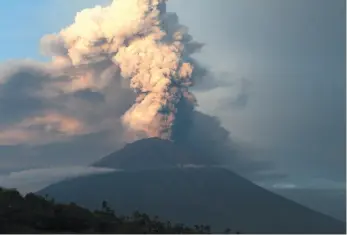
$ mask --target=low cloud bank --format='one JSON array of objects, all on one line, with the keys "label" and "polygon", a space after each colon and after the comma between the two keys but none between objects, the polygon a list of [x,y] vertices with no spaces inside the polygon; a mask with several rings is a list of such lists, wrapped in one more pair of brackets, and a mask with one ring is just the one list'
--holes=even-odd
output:
[{"label": "low cloud bank", "polygon": [[65,179],[89,175],[110,173],[118,170],[114,169],[104,168],[95,167],[79,166],[72,166],[70,167],[59,167],[31,169],[13,172],[4,175],[0,175],[0,187],[11,188],[16,188],[22,193],[34,192],[48,185]]}]

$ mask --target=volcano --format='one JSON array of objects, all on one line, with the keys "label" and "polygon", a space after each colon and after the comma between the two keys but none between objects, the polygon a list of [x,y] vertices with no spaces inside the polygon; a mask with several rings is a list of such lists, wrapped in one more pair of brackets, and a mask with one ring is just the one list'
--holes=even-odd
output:
[{"label": "volcano", "polygon": [[197,154],[185,147],[168,140],[164,140],[157,138],[151,138],[147,139],[143,139],[127,145],[122,149],[103,158],[91,165],[97,167],[104,167],[129,170],[137,170],[161,168],[174,167],[186,165],[209,165],[216,164],[217,162],[203,154]]},{"label": "volcano", "polygon": [[174,167],[188,165],[202,165],[206,166],[216,164],[218,162],[203,153],[198,154],[185,146],[173,142],[168,140],[164,140],[157,138],[150,138],[148,139],[143,139],[127,145],[122,149],[103,158],[91,165],[97,167],[103,167],[130,170],[137,170],[161,168]]},{"label": "volcano", "polygon": [[127,145],[122,149],[103,158],[97,162],[93,166],[113,168],[123,170],[101,175],[86,176],[65,180],[49,186],[39,191],[40,195],[48,195],[60,202],[74,202],[91,209],[100,208],[102,200],[106,200],[117,214],[130,214],[136,210],[176,223],[183,223],[188,225],[203,224],[212,226],[212,232],[223,232],[226,228],[243,233],[340,233],[345,234],[345,223],[307,208],[283,197],[259,187],[246,179],[226,169],[215,167],[213,160],[172,142],[158,139],[152,138],[137,141]]}]

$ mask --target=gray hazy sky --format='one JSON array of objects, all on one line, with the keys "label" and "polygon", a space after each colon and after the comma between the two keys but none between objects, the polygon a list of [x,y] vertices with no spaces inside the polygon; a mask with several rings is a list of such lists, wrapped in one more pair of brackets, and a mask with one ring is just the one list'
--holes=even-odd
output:
[{"label": "gray hazy sky", "polygon": [[[251,81],[251,87],[248,91],[248,102],[242,110],[228,109],[228,104],[218,110],[215,104],[220,103],[229,96],[235,96],[227,88],[201,96],[200,101],[202,108],[221,117],[226,127],[231,131],[232,135],[255,144],[268,147],[274,151],[271,157],[281,168],[297,173],[344,180],[345,176],[345,56],[345,1],[307,0],[295,0],[291,1],[281,0],[221,0],[215,1],[201,0],[186,1],[186,10],[182,9],[183,1],[172,1],[172,9],[178,12],[182,21],[187,22],[193,35],[207,45],[201,58],[214,69],[226,71],[237,77],[244,77]],[[221,100],[217,102],[219,95]]]},{"label": "gray hazy sky", "polygon": [[[218,74],[218,80],[222,84],[231,81],[236,83],[223,86],[204,92],[196,91],[201,110],[211,115],[218,116],[233,138],[265,150],[262,154],[254,154],[251,159],[265,159],[275,163],[277,171],[288,174],[287,181],[296,184],[313,179],[316,185],[318,181],[335,183],[339,185],[345,181],[345,67],[346,63],[345,58],[345,0],[189,0],[171,0],[168,5],[168,11],[177,12],[182,23],[188,26],[192,35],[206,46],[197,58]],[[72,22],[75,12],[86,7],[109,2],[100,0],[46,1],[39,0],[29,9],[21,0],[12,0],[8,5],[9,10],[0,9],[1,24],[0,60],[26,58],[43,59],[39,56],[38,47],[40,37],[47,33],[56,32]],[[107,133],[97,133],[88,136],[82,141],[78,140],[68,143],[61,143],[29,149],[15,146],[0,146],[0,172],[37,167],[73,165],[81,165],[89,163],[114,149],[116,145],[106,140]],[[17,50],[9,49],[9,44],[18,45]],[[18,15],[17,19],[13,20],[11,14]]]}]

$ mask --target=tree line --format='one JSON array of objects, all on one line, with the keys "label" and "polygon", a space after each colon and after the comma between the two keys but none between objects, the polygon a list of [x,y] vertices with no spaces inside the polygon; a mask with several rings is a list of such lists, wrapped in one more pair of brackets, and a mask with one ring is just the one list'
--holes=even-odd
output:
[{"label": "tree line", "polygon": [[[109,206],[106,201],[103,201],[99,210],[92,211],[72,203],[67,204],[57,203],[51,198],[47,196],[43,197],[32,193],[27,194],[24,196],[14,189],[6,189],[0,188],[0,233],[102,233],[145,234],[149,233],[176,234],[206,234],[211,233],[211,228],[207,225],[197,225],[190,227],[183,224],[174,224],[169,221],[164,222],[160,221],[158,217],[151,217],[145,213],[136,211],[130,216],[118,216]],[[224,233],[231,233],[231,229],[226,229]]]}]

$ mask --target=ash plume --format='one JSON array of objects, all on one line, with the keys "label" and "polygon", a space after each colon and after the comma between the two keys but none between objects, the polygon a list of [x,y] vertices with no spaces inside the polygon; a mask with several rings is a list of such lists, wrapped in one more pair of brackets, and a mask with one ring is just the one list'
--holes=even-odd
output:
[{"label": "ash plume", "polygon": [[[86,88],[99,91],[107,88],[112,78],[125,79],[130,87],[137,96],[132,105],[122,116],[122,122],[128,133],[132,134],[134,138],[151,137],[174,140],[176,131],[180,125],[184,125],[190,122],[190,118],[197,103],[195,97],[188,89],[194,84],[194,77],[204,71],[190,56],[202,48],[202,44],[194,41],[187,28],[179,23],[177,14],[166,12],[166,0],[114,0],[108,7],[97,6],[93,8],[83,10],[76,15],[74,24],[62,29],[59,33],[42,37],[42,51],[47,55],[52,56],[52,62],[54,66],[69,74],[73,71],[73,76],[70,76],[71,81],[65,86],[65,90],[76,91]],[[113,74],[105,79],[101,76],[96,76],[91,68],[96,64],[103,64],[103,69]]]},{"label": "ash plume", "polygon": [[[107,7],[97,6],[77,13],[74,23],[55,34],[45,35],[41,40],[41,52],[53,59],[49,62],[25,61],[12,61],[0,65],[0,120],[6,125],[0,125],[0,145],[21,146],[30,146],[33,150],[32,155],[43,161],[49,156],[57,162],[64,156],[77,164],[94,162],[96,156],[103,156],[124,146],[125,142],[131,142],[141,138],[156,137],[175,141],[179,145],[195,151],[198,156],[210,163],[227,164],[246,172],[254,171],[244,166],[250,162],[243,156],[245,147],[235,145],[235,140],[230,140],[230,133],[223,127],[218,119],[193,109],[198,104],[189,89],[208,90],[220,85],[214,74],[190,56],[202,48],[203,44],[194,41],[185,26],[180,25],[177,14],[166,12],[166,1],[144,0],[117,0]],[[25,148],[13,154],[20,158],[29,154]],[[85,149],[82,160],[74,157],[73,161],[70,156],[79,156],[81,149]],[[265,168],[257,165],[257,173]],[[22,107],[19,112],[12,107]]]}]

